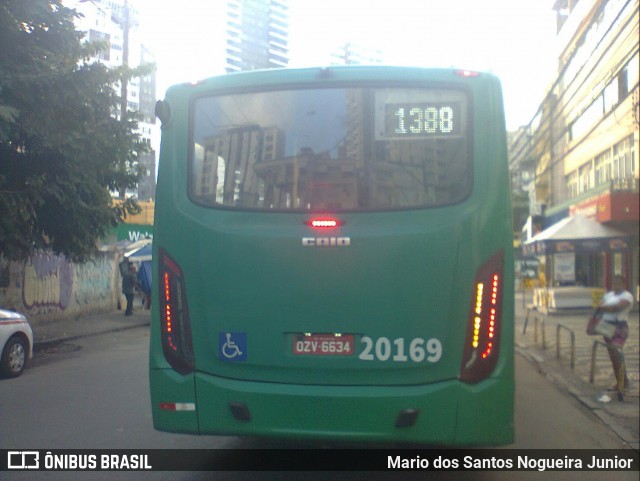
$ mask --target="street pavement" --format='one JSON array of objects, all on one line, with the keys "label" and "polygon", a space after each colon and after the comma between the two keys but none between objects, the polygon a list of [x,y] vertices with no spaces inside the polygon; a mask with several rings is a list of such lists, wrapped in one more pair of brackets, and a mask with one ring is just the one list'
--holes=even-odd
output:
[{"label": "street pavement", "polygon": [[[590,336],[586,334],[586,327],[593,310],[567,310],[550,313],[528,310],[529,302],[518,292],[515,304],[515,342],[516,352],[537,365],[540,372],[583,404],[618,434],[620,438],[634,449],[639,449],[640,432],[640,403],[639,314],[637,310],[631,313],[629,321],[629,336],[623,350],[630,385],[619,400],[617,392],[607,391],[616,384],[610,359],[602,341],[602,336]],[[572,366],[572,338],[574,342],[574,357]]]},{"label": "street pavement", "polygon": [[[594,341],[603,339],[598,336],[587,336],[585,327],[592,311],[586,310],[545,314],[527,310],[527,298],[523,302],[522,293],[517,293],[515,301],[515,352],[535,364],[540,372],[561,389],[573,396],[614,431],[623,441],[636,450],[640,448],[640,399],[639,318],[637,310],[631,314],[629,337],[625,345],[624,352],[630,387],[619,401],[617,393],[607,391],[615,382],[610,361],[603,345],[597,345],[592,377],[592,357]],[[137,302],[132,316],[124,316],[124,311],[119,310],[72,319],[33,324],[35,351],[42,352],[61,343],[84,337],[149,325],[151,311],[142,309]],[[571,337],[575,340],[575,359],[571,367]],[[561,342],[558,358],[558,334]]]},{"label": "street pavement", "polygon": [[80,338],[144,326],[148,326],[150,322],[150,310],[143,309],[137,304],[131,316],[124,316],[124,310],[115,310],[108,312],[94,314],[74,319],[32,322],[32,326],[34,337],[34,351],[39,352],[46,351],[49,347],[53,347],[63,342],[68,342]]}]

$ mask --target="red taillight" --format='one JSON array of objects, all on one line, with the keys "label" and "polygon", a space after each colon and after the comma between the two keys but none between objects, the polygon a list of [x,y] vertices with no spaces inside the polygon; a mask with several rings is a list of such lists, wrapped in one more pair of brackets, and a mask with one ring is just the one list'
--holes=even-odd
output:
[{"label": "red taillight", "polygon": [[322,216],[324,217],[315,217],[310,220],[305,224],[316,229],[329,229],[338,227],[342,225],[342,222],[338,219],[334,217]]},{"label": "red taillight", "polygon": [[172,350],[177,351],[177,348],[173,341],[173,300],[171,292],[171,278],[168,272],[164,272],[163,276],[164,296],[164,329],[167,339],[167,343]]},{"label": "red taillight", "polygon": [[464,70],[460,69],[462,70],[457,70],[456,69],[455,74],[463,77],[476,77],[480,76],[480,73],[476,71],[468,70]]},{"label": "red taillight", "polygon": [[194,360],[189,316],[184,279],[181,269],[175,261],[163,250],[159,248],[159,293],[161,336],[163,350],[165,357],[174,370],[183,374],[191,372],[194,367]]},{"label": "red taillight", "polygon": [[472,303],[464,349],[460,376],[461,380],[471,383],[476,383],[489,376],[495,367],[499,353],[499,339],[501,318],[503,262],[504,253],[500,252],[488,260],[479,270],[474,285]]}]

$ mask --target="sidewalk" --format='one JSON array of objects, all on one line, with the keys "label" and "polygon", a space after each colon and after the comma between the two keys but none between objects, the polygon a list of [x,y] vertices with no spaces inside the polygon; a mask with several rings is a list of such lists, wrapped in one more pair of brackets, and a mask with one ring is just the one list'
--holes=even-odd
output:
[{"label": "sidewalk", "polygon": [[77,319],[72,319],[33,323],[32,327],[34,336],[34,351],[39,352],[62,342],[89,336],[96,335],[144,326],[148,326],[150,322],[150,310],[143,310],[138,305],[131,316],[124,316],[124,310],[119,310],[91,315]]},{"label": "sidewalk", "polygon": [[[527,299],[523,305],[522,293],[517,293],[515,300],[515,342],[516,352],[537,365],[540,371],[561,388],[566,390],[588,408],[634,449],[638,449],[640,445],[640,401],[639,312],[632,312],[629,321],[629,337],[624,348],[626,367],[631,387],[624,393],[623,400],[619,401],[616,392],[608,392],[607,388],[615,384],[612,366],[605,347],[598,344],[595,351],[592,383],[592,355],[595,341],[602,341],[602,336],[590,336],[586,334],[586,324],[593,310],[572,310],[547,314],[529,311],[527,327],[524,333],[524,322],[527,312],[526,305],[532,301]],[[573,368],[571,364],[571,344],[572,334],[575,341],[575,355]],[[558,358],[558,338],[560,346]]]}]

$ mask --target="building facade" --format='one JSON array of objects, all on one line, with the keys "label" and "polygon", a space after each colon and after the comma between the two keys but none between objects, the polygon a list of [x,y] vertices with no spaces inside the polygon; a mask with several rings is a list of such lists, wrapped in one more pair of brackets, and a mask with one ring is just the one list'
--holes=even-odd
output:
[{"label": "building facade", "polygon": [[289,60],[289,13],[287,0],[227,0],[227,9],[225,61],[225,71],[229,73],[239,71],[272,68],[287,67]]},{"label": "building facade", "polygon": [[[514,193],[527,193],[530,215],[534,221],[528,224],[543,229],[569,216],[584,215],[629,235],[629,248],[622,252],[576,253],[575,263],[576,281],[592,286],[609,287],[613,275],[624,275],[628,288],[636,292],[638,284],[638,240],[639,116],[638,111],[639,89],[639,15],[638,0],[558,0],[552,5],[557,14],[557,42],[558,68],[557,75],[531,122],[511,135],[510,163]],[[535,233],[535,229],[527,229],[524,240]]]},{"label": "building facade", "polygon": [[[107,47],[100,52],[95,59],[111,69],[125,64],[133,67],[156,62],[153,53],[143,45],[138,33],[139,17],[134,0],[70,0],[64,3],[77,10],[82,16],[76,20],[76,28],[85,34],[84,40],[89,42],[102,41]],[[154,71],[146,76],[133,78],[126,86],[127,110],[140,113],[138,133],[151,150],[139,159],[142,173],[137,192],[127,192],[127,195],[135,195],[141,200],[147,200],[155,197],[156,167],[156,153],[151,147],[153,139],[159,137],[159,130],[154,112],[156,99],[156,76]],[[113,87],[122,94],[122,86],[119,82]],[[119,116],[120,111],[114,115]]]}]

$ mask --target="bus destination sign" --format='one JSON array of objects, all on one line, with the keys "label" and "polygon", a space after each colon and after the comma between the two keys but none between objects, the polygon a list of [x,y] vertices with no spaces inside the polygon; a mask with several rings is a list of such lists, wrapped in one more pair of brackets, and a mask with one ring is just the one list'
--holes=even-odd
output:
[{"label": "bus destination sign", "polygon": [[460,135],[462,131],[461,127],[460,104],[456,102],[448,103],[394,103],[385,105],[385,124],[383,137],[387,138],[408,139],[436,137],[450,137]]}]

